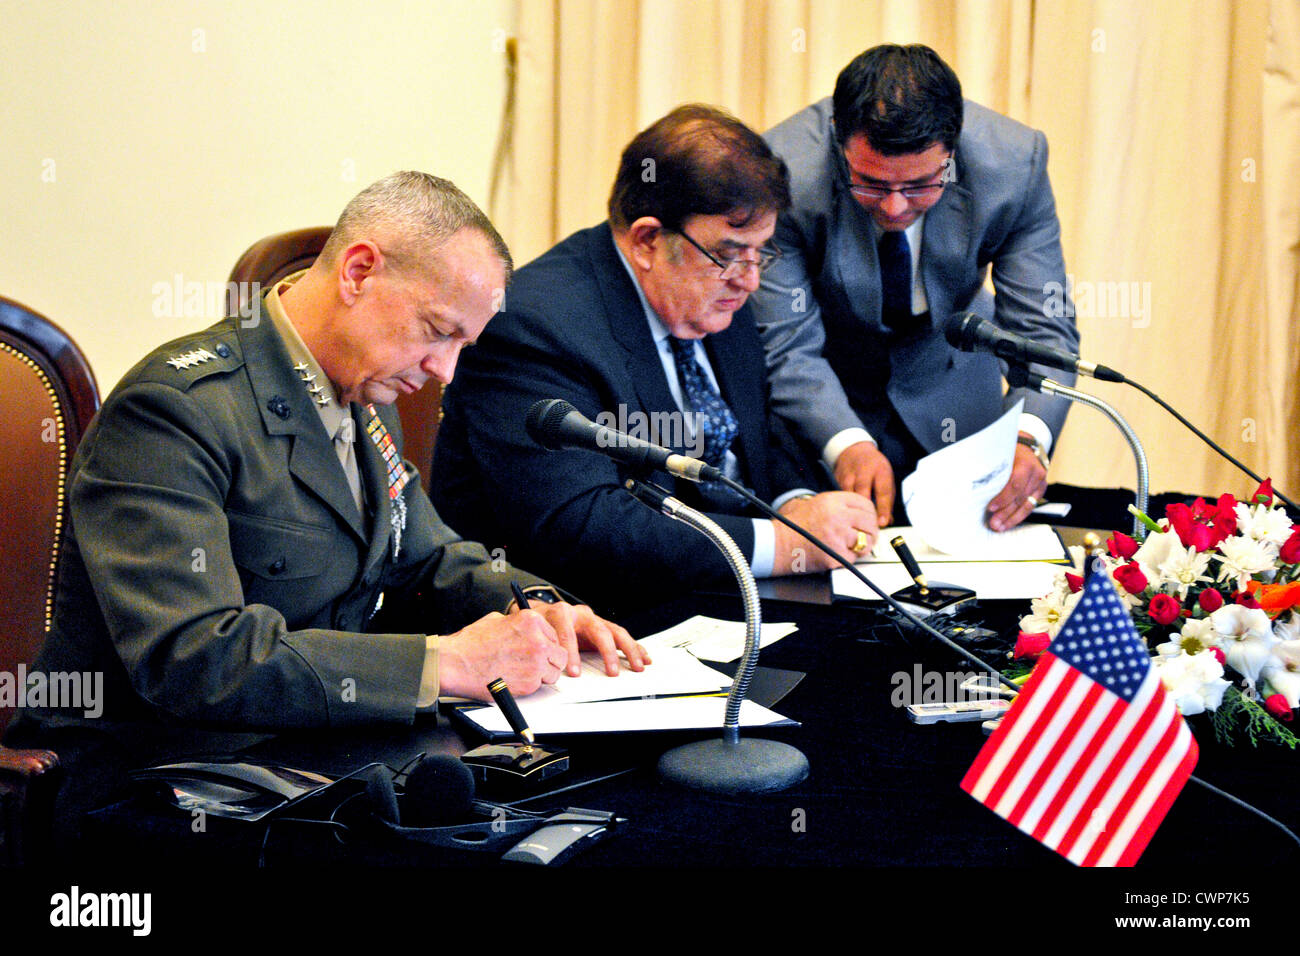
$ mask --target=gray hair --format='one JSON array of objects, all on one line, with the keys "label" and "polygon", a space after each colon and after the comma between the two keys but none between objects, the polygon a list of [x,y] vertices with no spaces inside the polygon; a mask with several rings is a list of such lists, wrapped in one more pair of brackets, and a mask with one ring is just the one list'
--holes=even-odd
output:
[{"label": "gray hair", "polygon": [[377,181],[360,192],[344,208],[320,255],[322,262],[331,263],[352,243],[365,237],[383,243],[382,250],[398,269],[408,271],[429,265],[431,255],[460,229],[469,228],[484,234],[505,267],[507,282],[513,267],[508,247],[484,212],[451,181],[418,171],[399,171]]}]

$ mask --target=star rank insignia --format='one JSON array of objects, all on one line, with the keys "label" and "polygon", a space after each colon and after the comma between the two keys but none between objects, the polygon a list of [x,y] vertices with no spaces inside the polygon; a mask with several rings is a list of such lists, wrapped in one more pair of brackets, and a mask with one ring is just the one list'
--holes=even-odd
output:
[{"label": "star rank insignia", "polygon": [[304,362],[300,362],[293,367],[300,377],[303,383],[308,386],[308,391],[318,406],[324,407],[329,405],[331,400],[322,385],[315,382],[317,375],[308,372],[308,365]]},{"label": "star rank insignia", "polygon": [[200,348],[180,354],[168,359],[166,363],[178,371],[216,358],[217,356],[205,349]]}]

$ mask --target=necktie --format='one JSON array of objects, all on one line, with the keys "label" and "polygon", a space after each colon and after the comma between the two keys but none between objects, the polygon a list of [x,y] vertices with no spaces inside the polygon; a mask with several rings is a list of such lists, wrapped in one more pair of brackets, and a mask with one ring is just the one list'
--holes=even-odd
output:
[{"label": "necktie", "polygon": [[896,331],[905,331],[912,323],[912,269],[910,248],[905,231],[885,231],[879,240],[878,247],[882,294],[882,322]]},{"label": "necktie", "polygon": [[349,411],[342,420],[334,436],[334,446],[348,481],[352,496],[357,505],[358,513],[364,514],[362,491],[359,473],[358,461],[355,448],[355,422]]},{"label": "necktie", "polygon": [[708,464],[721,468],[727,451],[736,437],[738,426],[734,414],[723,400],[695,358],[695,341],[670,337],[668,341],[672,350],[685,402],[696,415],[697,426],[703,439],[703,451],[700,457]]}]

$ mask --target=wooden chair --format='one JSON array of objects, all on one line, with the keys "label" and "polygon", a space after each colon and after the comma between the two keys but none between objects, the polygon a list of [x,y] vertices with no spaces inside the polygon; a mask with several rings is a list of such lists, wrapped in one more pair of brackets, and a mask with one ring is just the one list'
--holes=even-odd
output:
[{"label": "wooden chair", "polygon": [[[4,488],[4,505],[0,513],[0,671],[18,683],[19,670],[31,666],[49,627],[66,506],[66,475],[74,452],[100,403],[96,380],[85,357],[68,335],[47,318],[0,296],[0,407],[5,410],[6,440],[0,444],[0,488]],[[27,861],[42,812],[48,814],[57,782],[58,757],[51,751],[0,747],[0,865]],[[0,707],[0,733],[5,729],[15,712]]]},{"label": "wooden chair", "polygon": [[[240,313],[249,305],[253,282],[263,291],[290,274],[309,267],[315,260],[332,230],[328,227],[313,227],[272,235],[257,241],[243,253],[231,273],[229,281],[237,283]],[[396,403],[404,434],[404,454],[419,470],[424,488],[428,491],[436,435],[441,419],[441,386],[432,382],[411,395],[400,395]]]}]

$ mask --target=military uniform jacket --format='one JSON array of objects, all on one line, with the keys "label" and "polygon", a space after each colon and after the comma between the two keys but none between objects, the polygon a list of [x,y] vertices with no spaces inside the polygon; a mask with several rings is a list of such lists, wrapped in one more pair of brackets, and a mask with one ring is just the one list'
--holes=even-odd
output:
[{"label": "military uniform jacket", "polygon": [[[59,574],[52,630],[35,667],[52,671],[103,671],[105,718],[273,729],[412,719],[429,633],[447,633],[509,603],[511,578],[529,586],[539,581],[491,561],[482,546],[459,539],[437,516],[410,464],[402,462],[408,478],[400,493],[406,513],[398,547],[389,495],[389,472],[366,428],[375,415],[355,404],[356,448],[369,519],[360,516],[331,441],[268,316],[229,320],[161,347],[131,370],[106,401],[75,456],[70,475],[70,517]],[[400,448],[400,425],[395,409],[379,407],[377,414]]]}]

